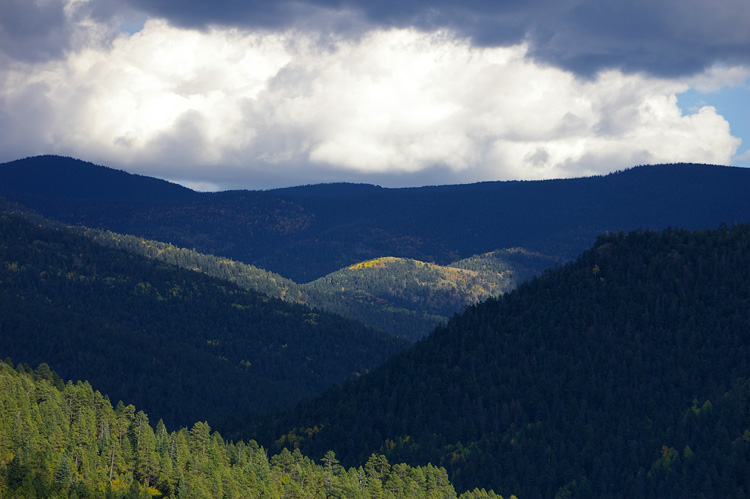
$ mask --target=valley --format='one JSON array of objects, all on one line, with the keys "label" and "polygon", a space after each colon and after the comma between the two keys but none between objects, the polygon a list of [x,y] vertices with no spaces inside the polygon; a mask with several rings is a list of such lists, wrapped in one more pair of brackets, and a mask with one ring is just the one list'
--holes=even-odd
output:
[{"label": "valley", "polygon": [[113,497],[462,497],[743,497],[750,489],[746,470],[750,463],[750,226],[750,176],[745,169],[691,164],[643,166],[601,177],[535,182],[501,182],[394,190],[359,184],[329,184],[263,191],[200,193],[156,179],[131,175],[70,158],[43,156],[0,165],[0,347],[3,412],[0,416],[0,490],[3,496]]}]

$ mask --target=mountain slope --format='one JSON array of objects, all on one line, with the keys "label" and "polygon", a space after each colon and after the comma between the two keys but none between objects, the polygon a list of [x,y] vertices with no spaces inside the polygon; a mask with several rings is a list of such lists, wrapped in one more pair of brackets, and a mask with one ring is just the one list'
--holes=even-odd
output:
[{"label": "mountain slope", "polygon": [[511,284],[509,278],[503,279],[502,273],[497,273],[493,276],[479,276],[478,272],[446,266],[440,266],[411,259],[404,259],[392,257],[385,257],[359,263],[326,276],[309,284],[310,288],[331,293],[339,291],[355,299],[360,295],[364,298],[375,297],[387,301],[390,305],[408,309],[418,302],[428,314],[443,316],[450,315],[457,311],[457,306],[475,303],[481,299],[507,291]]},{"label": "mountain slope", "polygon": [[[384,493],[391,497],[457,499],[456,494],[444,470],[431,466],[413,468],[400,463],[392,465],[381,455],[373,455],[364,469],[344,469],[331,452],[319,465],[297,451],[284,451],[272,458],[255,442],[226,442],[203,421],[171,433],[160,419],[155,425],[143,411],[119,401],[114,408],[108,397],[93,389],[88,382],[66,383],[44,363],[34,371],[21,363],[16,371],[8,361],[0,363],[0,496],[7,498],[149,498],[153,497],[219,499],[254,499],[272,497],[318,498],[339,495],[355,498],[382,497]],[[463,494],[463,499],[498,499],[492,492]]]},{"label": "mountain slope", "polygon": [[77,226],[66,226],[69,230],[87,237],[101,245],[122,250],[127,252],[199,272],[231,282],[247,290],[258,292],[270,297],[276,298],[293,303],[308,304],[308,300],[300,285],[277,274],[238,261],[199,252],[158,241],[150,240],[135,236]]},{"label": "mountain slope", "polygon": [[553,265],[554,259],[538,254],[531,254],[521,251],[499,250],[483,255],[477,255],[466,260],[442,266],[405,258],[385,257],[362,262],[325,276],[302,286],[309,296],[309,303],[359,320],[392,332],[403,334],[413,339],[419,339],[429,333],[441,322],[447,321],[453,314],[461,312],[468,306],[490,297],[499,295],[512,289],[519,283],[532,276],[534,271],[524,264],[530,262],[533,270]]},{"label": "mountain slope", "polygon": [[390,354],[406,346],[406,342],[343,317],[312,310],[304,306],[285,303],[200,274],[104,247],[69,231],[46,227],[5,211],[0,214],[0,354],[31,364],[46,362],[65,377],[90,380],[115,397],[132,400],[173,426],[206,419],[219,428],[240,414],[265,412],[283,407],[381,363]]},{"label": "mountain slope", "polygon": [[411,349],[392,358],[370,374],[302,405],[276,423],[266,437],[282,445],[297,445],[308,453],[332,447],[346,464],[360,462],[373,450],[380,449],[390,458],[413,463],[432,462],[446,467],[458,489],[484,487],[525,497],[741,497],[749,489],[750,440],[750,224],[696,233],[680,230],[606,235],[573,263],[551,271],[496,300],[492,299],[470,308]]},{"label": "mountain slope", "polygon": [[169,244],[137,237],[81,227],[70,227],[75,231],[103,245],[120,249],[227,280],[243,288],[294,303],[298,303],[343,315],[399,336],[417,340],[428,334],[441,322],[445,322],[450,316],[483,299],[506,292],[533,275],[534,270],[552,265],[555,259],[519,249],[502,250],[475,256],[445,267],[409,259],[388,257],[357,264],[306,284],[298,284],[279,275],[233,260],[204,254]]},{"label": "mountain slope", "polygon": [[[601,177],[527,182],[490,182],[466,185],[396,189],[344,184],[309,186],[269,191],[235,191],[220,193],[195,193],[155,179],[147,191],[162,193],[150,204],[139,191],[104,168],[47,155],[0,165],[0,194],[60,221],[155,239],[252,264],[303,284],[359,262],[389,255],[445,265],[464,258],[502,248],[520,247],[568,260],[590,246],[600,232],[676,226],[697,229],[750,220],[750,169],[688,164],[643,166]],[[71,170],[69,181],[53,189],[49,184],[50,172]],[[80,192],[90,176],[111,178],[110,184]],[[122,187],[122,193],[109,199],[95,191],[111,192]]]}]

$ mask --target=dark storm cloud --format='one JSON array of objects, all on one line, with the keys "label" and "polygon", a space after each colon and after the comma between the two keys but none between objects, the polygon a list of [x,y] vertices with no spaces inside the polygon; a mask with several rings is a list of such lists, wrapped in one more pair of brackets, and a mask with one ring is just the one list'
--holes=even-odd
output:
[{"label": "dark storm cloud", "polygon": [[695,0],[618,1],[606,2],[587,0],[563,9],[552,9],[541,14],[538,22],[529,21],[529,25],[534,27],[529,33],[531,55],[539,59],[580,73],[589,74],[603,68],[614,68],[629,72],[645,71],[652,74],[671,76],[696,73],[715,63],[746,64],[750,61],[750,2],[742,0],[721,0],[710,2]]},{"label": "dark storm cloud", "polygon": [[[12,59],[31,62],[38,62],[61,57],[77,43],[75,37],[82,35],[76,24],[87,19],[106,23],[123,12],[122,6],[117,4],[116,0],[97,0],[90,2],[81,2],[68,6],[66,12],[66,2],[62,0],[0,0],[0,54]],[[85,43],[90,40],[84,38],[80,42]],[[100,32],[97,36],[107,36]],[[109,35],[115,35],[113,30]]]},{"label": "dark storm cloud", "polygon": [[478,0],[379,0],[311,0],[296,2],[270,0],[128,0],[131,5],[150,14],[167,18],[174,24],[198,28],[213,24],[275,29],[303,23],[327,23],[326,18],[343,10],[351,13],[361,29],[363,20],[371,25],[400,27],[414,26],[424,29],[449,28],[481,45],[492,46],[528,42],[531,56],[540,61],[588,75],[610,68],[669,76],[695,73],[717,62],[730,64],[750,62],[750,3],[746,0],[618,0],[512,0],[500,1]]},{"label": "dark storm cloud", "polygon": [[62,3],[58,3],[45,5],[30,1],[14,0],[0,0],[0,47],[5,54],[15,59],[34,60],[45,59],[58,56],[67,45],[68,35]]},{"label": "dark storm cloud", "polygon": [[165,18],[176,25],[193,28],[202,28],[214,24],[244,27],[276,29],[286,27],[304,20],[311,11],[328,8],[336,10],[342,7],[342,2],[331,0],[317,0],[302,2],[293,2],[281,0],[187,0],[127,0],[130,5],[152,15]]}]

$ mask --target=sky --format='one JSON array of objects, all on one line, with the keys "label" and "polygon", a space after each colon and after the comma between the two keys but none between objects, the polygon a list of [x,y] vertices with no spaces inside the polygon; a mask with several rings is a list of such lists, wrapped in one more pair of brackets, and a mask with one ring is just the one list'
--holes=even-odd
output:
[{"label": "sky", "polygon": [[58,154],[176,182],[198,190],[261,189],[325,182],[364,182],[390,187],[464,183],[493,180],[529,180],[599,175],[643,164],[693,162],[750,167],[750,0],[431,0],[296,0],[0,0],[0,163],[39,154]]}]

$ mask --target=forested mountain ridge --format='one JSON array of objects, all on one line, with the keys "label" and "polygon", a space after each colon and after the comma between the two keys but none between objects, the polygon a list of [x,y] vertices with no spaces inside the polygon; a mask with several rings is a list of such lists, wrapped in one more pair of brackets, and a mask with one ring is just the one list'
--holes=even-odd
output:
[{"label": "forested mountain ridge", "polygon": [[343,315],[402,337],[416,340],[431,332],[439,323],[447,321],[452,315],[481,300],[508,291],[524,280],[530,278],[537,269],[548,267],[556,262],[553,258],[519,249],[499,250],[443,266],[403,258],[387,257],[360,263],[305,284],[300,284],[276,274],[237,261],[205,254],[157,241],[83,227],[67,227],[105,246],[117,248],[233,282],[241,287],[290,302],[297,303]]},{"label": "forested mountain ridge", "polygon": [[256,435],[270,444],[298,447],[311,455],[333,448],[343,463],[358,463],[373,451],[381,451],[390,459],[413,464],[427,462],[446,467],[458,491],[480,486],[524,497],[746,497],[750,487],[750,314],[750,225],[693,232],[677,229],[610,234],[599,237],[595,246],[570,264],[549,271],[504,296],[474,305],[426,338],[367,375],[330,390],[317,400],[305,402],[270,426],[256,429]]},{"label": "forested mountain ridge", "polygon": [[78,201],[90,201],[124,203],[166,203],[185,202],[200,197],[199,193],[173,183],[151,177],[132,174],[119,170],[103,167],[69,157],[53,156],[39,156],[2,164],[2,183],[4,192],[13,192],[19,195],[45,199],[66,198],[72,202]]},{"label": "forested mountain ridge", "polygon": [[[660,229],[671,226],[703,229],[750,220],[750,169],[688,164],[643,166],[604,176],[563,180],[492,182],[464,185],[395,189],[346,184],[307,186],[267,191],[234,191],[219,193],[197,193],[153,178],[147,192],[165,191],[153,202],[138,193],[147,188],[135,185],[127,174],[66,158],[43,156],[0,164],[0,194],[59,221],[162,241],[254,265],[303,284],[356,263],[388,255],[444,265],[475,255],[503,248],[521,247],[567,261],[591,245],[600,232],[643,228]],[[84,188],[93,174],[111,186],[96,186],[104,192],[121,187],[119,194],[110,198]],[[67,178],[58,187],[50,188],[50,172],[66,171]]]},{"label": "forested mountain ridge", "polygon": [[325,276],[302,286],[314,304],[395,333],[410,331],[409,338],[418,339],[431,332],[439,323],[447,321],[453,314],[462,312],[465,307],[513,289],[516,285],[533,276],[534,272],[555,264],[554,258],[518,249],[495,251],[443,266],[406,258],[384,257],[362,262]]},{"label": "forested mountain ridge", "polygon": [[[269,458],[266,451],[254,441],[227,442],[205,422],[196,422],[187,428],[169,432],[161,419],[155,425],[146,413],[120,401],[114,407],[107,396],[95,391],[88,382],[66,383],[44,363],[34,370],[20,363],[16,371],[9,360],[0,363],[0,496],[7,499],[55,498],[98,499],[141,499],[158,498],[225,499],[350,497],[354,499],[411,498],[458,499],[445,470],[430,465],[419,467],[389,463],[384,456],[373,454],[364,466],[344,469],[331,451],[318,463],[302,455],[299,450],[282,452]],[[463,494],[460,499],[503,499],[493,493],[479,490]]]},{"label": "forested mountain ridge", "polygon": [[30,364],[46,362],[67,378],[86,379],[102,387],[114,397],[131,400],[171,425],[181,425],[204,419],[216,427],[226,427],[239,415],[269,411],[315,394],[333,384],[362,373],[383,362],[392,353],[408,346],[408,342],[343,317],[272,299],[221,280],[103,246],[67,230],[49,227],[9,212],[0,212],[0,353]]}]

